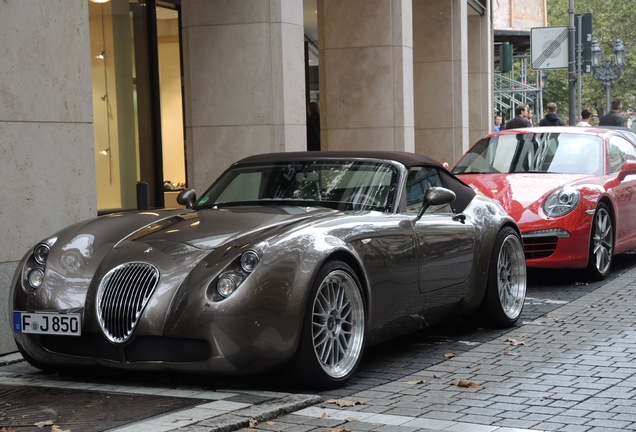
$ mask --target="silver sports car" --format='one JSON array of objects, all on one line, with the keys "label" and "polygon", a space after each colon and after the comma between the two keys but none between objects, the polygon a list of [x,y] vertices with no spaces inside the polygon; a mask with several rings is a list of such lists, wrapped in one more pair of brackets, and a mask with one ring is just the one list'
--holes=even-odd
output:
[{"label": "silver sports car", "polygon": [[496,201],[477,194],[433,160],[415,154],[394,152],[300,152],[267,154],[249,157],[232,165],[199,199],[191,188],[180,193],[179,202],[186,208],[111,214],[76,224],[40,241],[22,258],[12,282],[9,308],[13,318],[13,333],[19,350],[28,362],[41,369],[95,366],[134,370],[229,374],[257,373],[284,367],[303,387],[328,388],[344,384],[354,373],[367,346],[461,315],[504,327],[515,325],[522,311],[526,289],[526,270],[519,228]]}]

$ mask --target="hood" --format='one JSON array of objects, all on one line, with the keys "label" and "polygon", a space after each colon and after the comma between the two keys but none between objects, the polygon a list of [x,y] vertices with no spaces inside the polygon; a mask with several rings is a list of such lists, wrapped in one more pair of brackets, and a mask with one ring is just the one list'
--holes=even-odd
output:
[{"label": "hood", "polygon": [[512,174],[465,174],[456,176],[469,185],[479,193],[498,200],[502,205],[508,214],[519,222],[525,209],[540,205],[540,200],[554,190],[567,184],[575,183],[579,180],[590,176],[579,174],[555,174],[543,173],[539,174],[529,173],[516,173]]},{"label": "hood", "polygon": [[129,241],[137,241],[150,242],[165,241],[173,243],[184,243],[200,249],[212,249],[235,238],[277,228],[304,221],[308,219],[327,214],[332,214],[334,210],[318,208],[283,207],[269,206],[267,207],[252,207],[209,209],[202,210],[176,215],[159,220],[136,231],[120,242]]}]

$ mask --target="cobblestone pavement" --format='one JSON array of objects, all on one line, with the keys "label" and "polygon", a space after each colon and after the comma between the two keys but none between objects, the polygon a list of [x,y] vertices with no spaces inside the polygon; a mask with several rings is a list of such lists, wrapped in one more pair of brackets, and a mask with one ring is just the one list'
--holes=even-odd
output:
[{"label": "cobblestone pavement", "polygon": [[[408,347],[393,345],[397,354],[391,365],[373,364],[373,357],[361,373],[368,375],[406,370],[407,374],[398,374],[392,379],[379,378],[378,385],[353,391],[349,387],[337,392],[322,394],[322,403],[244,430],[273,431],[382,431],[401,432],[414,431],[517,432],[526,431],[603,432],[636,430],[636,269],[630,269],[603,283],[592,285],[570,283],[570,289],[580,289],[585,294],[570,302],[549,300],[555,307],[551,312],[524,321],[511,330],[499,333],[485,330],[472,330],[459,327],[436,341],[425,336],[421,343],[439,359],[433,364],[412,364],[404,352],[414,349],[415,341]],[[540,290],[531,293],[528,303],[539,302]]]},{"label": "cobblestone pavement", "polygon": [[[322,431],[326,432],[367,431],[405,432],[411,431],[520,432],[527,431],[600,432],[636,430],[636,327],[634,313],[636,305],[636,255],[626,255],[617,261],[616,269],[608,280],[593,284],[579,283],[576,273],[541,272],[532,276],[521,323],[509,330],[477,329],[460,322],[417,333],[373,348],[366,353],[360,370],[348,385],[338,390],[311,395],[290,389],[280,376],[216,379],[211,382],[189,377],[160,377],[158,381],[119,375],[71,375],[45,374],[18,360],[18,354],[0,360],[0,401],[0,427],[11,427],[6,410],[18,402],[4,396],[3,389],[64,389],[70,392],[94,392],[107,395],[113,421],[81,426],[59,422],[69,414],[51,408],[26,406],[24,411],[39,409],[44,413],[40,420],[57,415],[59,430],[78,431],[158,432],[165,431],[200,432],[227,431]],[[135,411],[135,405],[151,396],[167,398],[162,413],[150,413],[126,420],[120,415]],[[179,408],[169,407],[168,398],[187,399]],[[130,395],[120,406],[113,406],[116,395]],[[13,428],[9,431],[48,430],[30,424],[31,428]],[[81,413],[83,406],[72,407]],[[84,414],[91,415],[90,407]]]}]

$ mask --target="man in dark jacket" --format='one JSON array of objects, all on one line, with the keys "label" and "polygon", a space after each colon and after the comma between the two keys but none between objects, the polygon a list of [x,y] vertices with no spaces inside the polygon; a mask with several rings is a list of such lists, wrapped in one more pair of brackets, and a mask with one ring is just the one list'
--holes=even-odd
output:
[{"label": "man in dark jacket", "polygon": [[610,112],[601,117],[599,121],[599,126],[624,126],[625,118],[619,113],[622,109],[622,101],[619,99],[615,99],[611,101],[610,108]]},{"label": "man in dark jacket", "polygon": [[516,117],[507,122],[504,129],[506,130],[511,129],[530,127],[532,126],[531,122],[527,119],[527,115],[529,110],[528,106],[524,104],[521,104],[516,107],[515,111]]},{"label": "man in dark jacket", "polygon": [[564,126],[565,124],[561,118],[556,114],[557,106],[555,102],[551,102],[547,104],[548,112],[544,118],[539,122],[539,126]]}]

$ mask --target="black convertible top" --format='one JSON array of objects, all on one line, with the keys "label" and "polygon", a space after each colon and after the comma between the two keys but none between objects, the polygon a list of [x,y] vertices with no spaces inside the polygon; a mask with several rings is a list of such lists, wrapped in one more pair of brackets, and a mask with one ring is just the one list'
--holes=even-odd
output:
[{"label": "black convertible top", "polygon": [[408,168],[417,165],[432,165],[438,167],[443,167],[439,162],[431,158],[413,153],[394,151],[301,151],[299,152],[281,152],[267,153],[250,156],[236,162],[235,164],[249,164],[263,162],[281,162],[295,160],[306,160],[319,158],[352,159],[350,158],[363,159],[372,159],[393,160],[403,164]]}]

